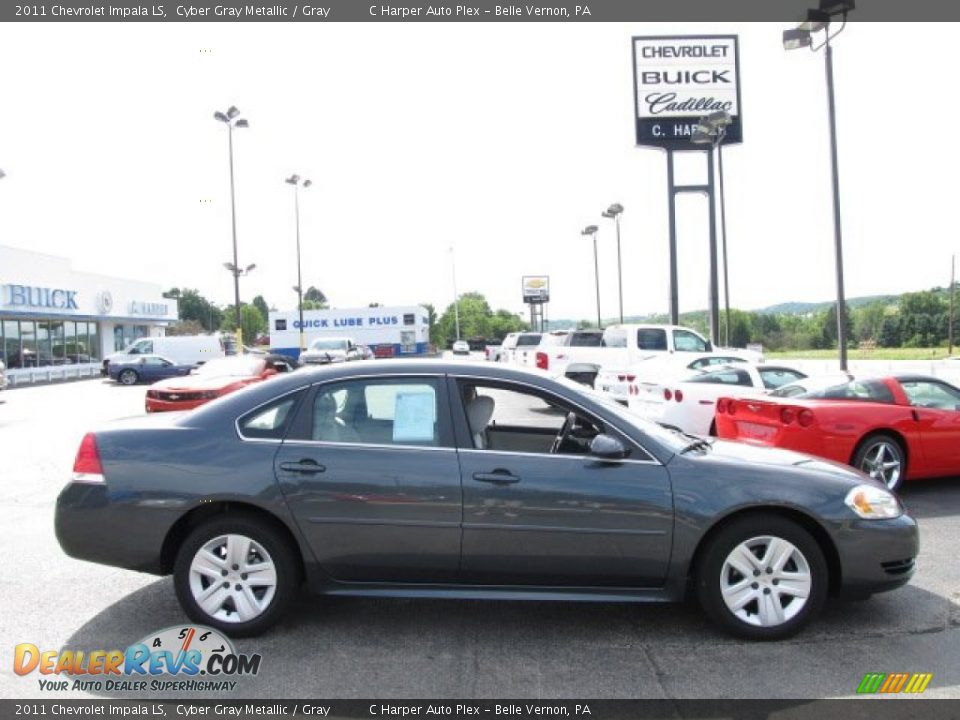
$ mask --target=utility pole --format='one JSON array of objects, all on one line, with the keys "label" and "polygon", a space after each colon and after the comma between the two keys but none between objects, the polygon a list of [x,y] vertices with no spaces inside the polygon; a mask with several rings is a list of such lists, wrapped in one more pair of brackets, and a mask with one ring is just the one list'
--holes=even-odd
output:
[{"label": "utility pole", "polygon": [[952,356],[953,352],[954,338],[955,297],[955,262],[956,256],[952,254],[951,259],[950,294],[949,299],[948,345],[948,355]]}]

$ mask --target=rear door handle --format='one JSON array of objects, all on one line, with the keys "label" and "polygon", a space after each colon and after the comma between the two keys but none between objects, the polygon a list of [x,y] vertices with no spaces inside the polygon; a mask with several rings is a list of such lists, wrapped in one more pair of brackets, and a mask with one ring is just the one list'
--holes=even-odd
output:
[{"label": "rear door handle", "polygon": [[317,474],[325,472],[325,466],[319,464],[315,461],[309,459],[305,459],[298,462],[288,462],[280,464],[280,469],[286,472],[297,473],[309,475]]},{"label": "rear door handle", "polygon": [[505,485],[514,484],[520,482],[521,478],[513,475],[505,470],[496,470],[490,473],[482,473],[478,472],[473,474],[473,479],[477,481],[490,483],[498,485]]}]

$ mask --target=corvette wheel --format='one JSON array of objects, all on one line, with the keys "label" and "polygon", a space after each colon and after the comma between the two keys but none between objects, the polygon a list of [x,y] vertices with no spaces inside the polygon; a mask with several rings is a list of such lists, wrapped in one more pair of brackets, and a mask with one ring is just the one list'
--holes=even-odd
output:
[{"label": "corvette wheel", "polygon": [[730,632],[741,637],[758,640],[782,639],[796,633],[819,612],[826,598],[828,577],[826,562],[816,541],[805,529],[789,520],[772,515],[747,517],[733,522],[718,533],[706,549],[697,576],[699,596],[705,611],[718,624]]},{"label": "corvette wheel", "polygon": [[883,483],[892,491],[898,490],[902,484],[905,477],[906,464],[903,451],[896,439],[886,435],[878,435],[870,438],[862,444],[857,453],[853,463],[855,467],[871,477]]},{"label": "corvette wheel", "polygon": [[222,630],[232,636],[249,636],[261,633],[281,618],[294,595],[298,584],[297,569],[289,543],[272,527],[254,518],[226,516],[209,522],[196,529],[182,544],[174,567],[174,581],[178,599],[190,618],[197,622]]}]

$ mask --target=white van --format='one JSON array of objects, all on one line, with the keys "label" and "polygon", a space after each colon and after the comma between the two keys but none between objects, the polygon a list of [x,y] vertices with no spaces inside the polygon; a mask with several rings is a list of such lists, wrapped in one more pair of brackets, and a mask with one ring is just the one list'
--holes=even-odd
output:
[{"label": "white van", "polygon": [[202,364],[211,359],[225,356],[225,350],[220,337],[213,335],[197,335],[193,336],[168,336],[146,337],[138,339],[122,351],[105,356],[100,375],[107,375],[109,362],[144,355],[161,355],[179,364]]}]

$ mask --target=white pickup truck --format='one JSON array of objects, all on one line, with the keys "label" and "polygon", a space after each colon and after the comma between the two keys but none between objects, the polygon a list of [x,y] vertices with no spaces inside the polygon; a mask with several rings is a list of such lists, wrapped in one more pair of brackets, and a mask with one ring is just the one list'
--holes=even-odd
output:
[{"label": "white pickup truck", "polygon": [[[635,381],[638,376],[671,374],[712,364],[736,362],[759,362],[763,359],[761,354],[745,350],[716,350],[709,341],[693,330],[679,326],[647,324],[613,325],[605,329],[599,346],[568,346],[543,348],[537,355],[537,367],[556,375],[561,375],[610,393],[618,400],[619,376],[623,375],[623,399],[626,399],[627,376],[632,375],[631,381]],[[597,380],[602,370],[605,383]]]}]

